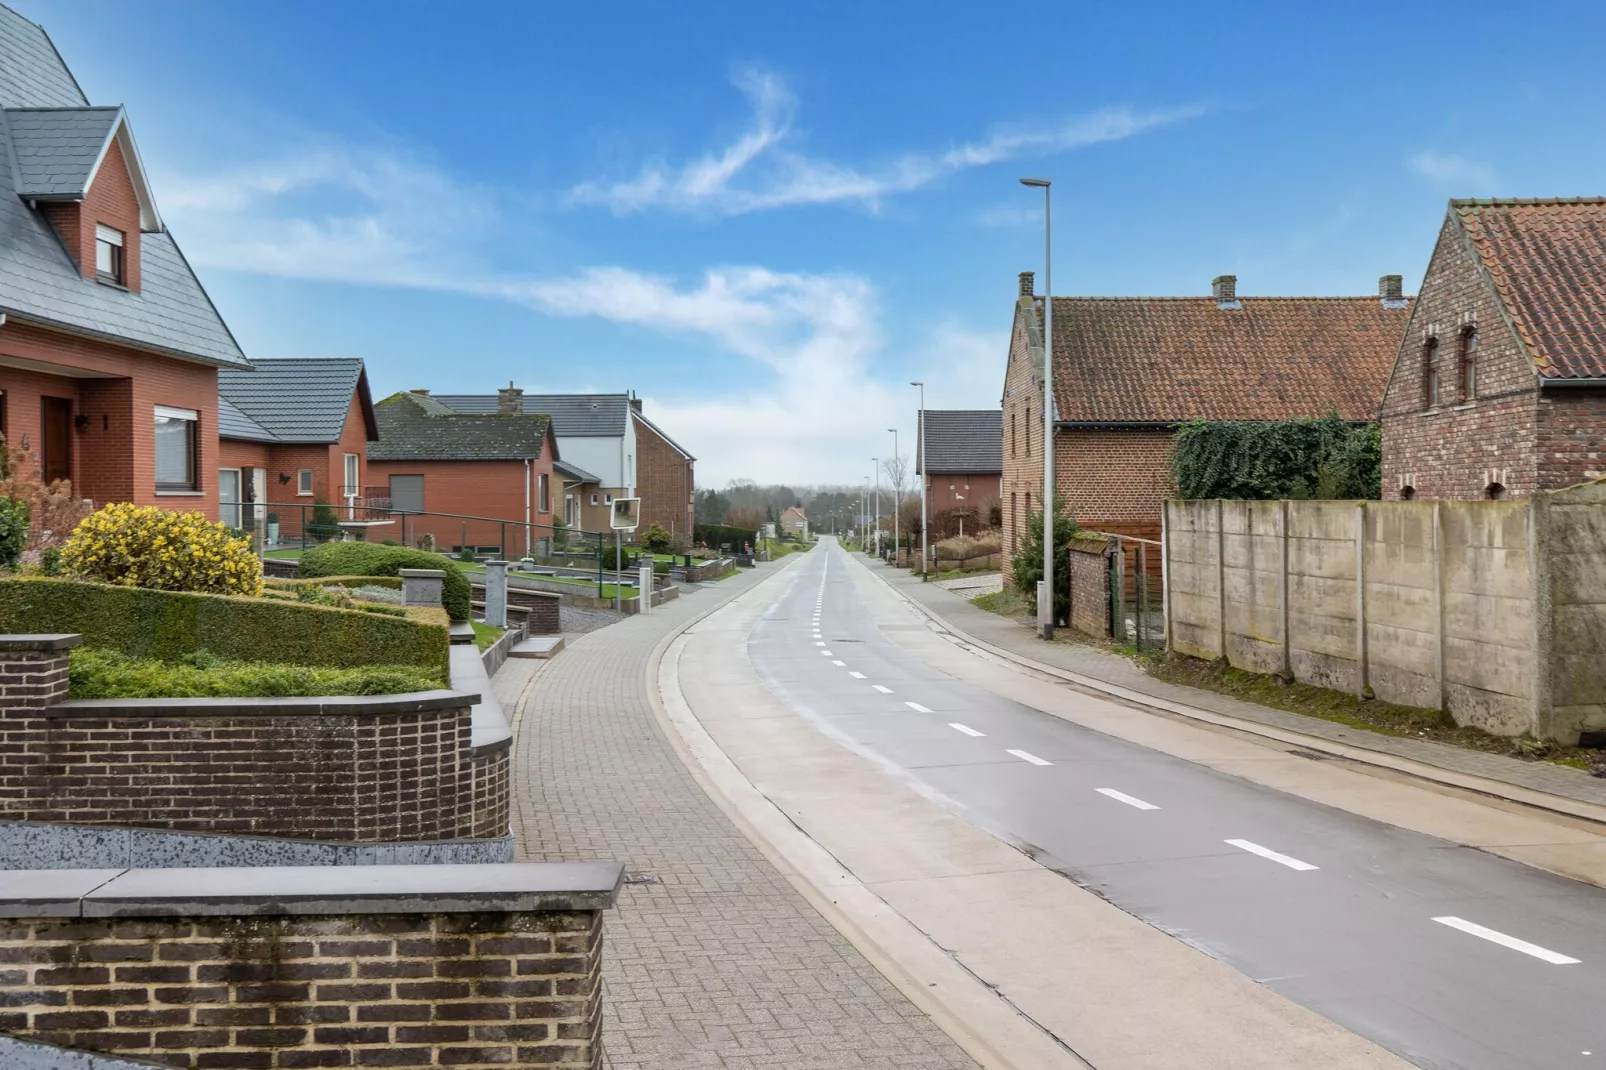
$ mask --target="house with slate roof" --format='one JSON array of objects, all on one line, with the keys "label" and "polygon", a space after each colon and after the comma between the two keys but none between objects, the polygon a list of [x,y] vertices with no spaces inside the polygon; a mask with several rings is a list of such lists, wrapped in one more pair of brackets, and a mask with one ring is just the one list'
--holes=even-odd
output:
[{"label": "house with slate roof", "polygon": [[437,548],[454,552],[465,547],[482,554],[530,554],[541,540],[551,536],[558,490],[555,472],[559,449],[551,418],[541,413],[527,414],[509,404],[504,411],[464,413],[427,394],[415,391],[394,394],[374,407],[379,429],[378,440],[367,443],[368,477],[386,488],[398,529],[386,536],[417,546],[420,534],[430,534]]},{"label": "house with slate roof", "polygon": [[[1173,491],[1170,467],[1176,427],[1191,419],[1268,420],[1336,414],[1349,421],[1375,420],[1412,304],[1401,292],[1400,275],[1382,276],[1375,297],[1238,297],[1234,275],[1217,276],[1208,297],[1055,297],[1053,310],[1054,436],[1056,489],[1081,527],[1157,540],[1163,502]],[[1027,514],[1043,504],[1043,298],[1034,294],[1032,272],[1021,273],[1002,400],[1004,544],[1009,553],[1017,545]]]},{"label": "house with slate roof", "polygon": [[249,363],[161,219],[127,113],[119,106],[92,106],[41,26],[0,5],[0,189],[0,306],[0,433],[9,449],[34,454],[46,479],[70,479],[76,494],[96,502],[127,501],[218,514],[218,370],[245,369]]},{"label": "house with slate roof", "polygon": [[985,525],[999,502],[1002,488],[1002,410],[926,410],[921,415],[916,451],[916,472],[923,475],[934,537],[940,538],[959,533],[961,526],[970,533]]},{"label": "house with slate roof", "polygon": [[368,484],[365,456],[368,444],[378,439],[378,428],[363,361],[358,358],[275,358],[254,360],[251,371],[225,370],[218,376],[219,495],[220,519],[234,526],[251,527],[255,504],[264,503],[278,518],[280,539],[298,538],[315,502],[336,505],[339,518],[352,520],[375,499],[389,496],[387,487]]},{"label": "house with slate roof", "polygon": [[1398,350],[1382,408],[1384,498],[1466,499],[1518,497],[1606,476],[1606,197],[1561,199],[1452,200]]}]

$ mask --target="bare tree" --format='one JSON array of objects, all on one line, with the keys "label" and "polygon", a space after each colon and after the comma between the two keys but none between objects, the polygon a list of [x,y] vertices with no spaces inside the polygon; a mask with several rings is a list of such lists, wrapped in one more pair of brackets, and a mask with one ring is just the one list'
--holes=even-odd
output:
[{"label": "bare tree", "polygon": [[[905,506],[912,496],[908,488],[912,473],[908,457],[902,454],[883,459],[882,464],[883,473],[890,490],[892,501],[889,513],[893,518],[902,518]],[[908,524],[899,524],[906,538],[909,530]]]}]

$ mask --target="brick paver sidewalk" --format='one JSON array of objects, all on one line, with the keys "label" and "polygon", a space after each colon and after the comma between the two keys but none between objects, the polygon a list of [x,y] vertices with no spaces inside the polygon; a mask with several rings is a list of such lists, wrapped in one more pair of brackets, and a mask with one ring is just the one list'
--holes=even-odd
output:
[{"label": "brick paver sidewalk", "polygon": [[514,716],[514,830],[522,858],[535,861],[610,859],[655,878],[655,883],[628,885],[605,921],[605,1065],[615,1068],[771,1068],[775,1070],[852,1070],[856,1068],[971,1068],[976,1066],[932,1021],[906,1000],[794,890],[704,794],[662,734],[648,705],[647,659],[657,642],[678,624],[749,588],[779,563],[699,588],[646,617],[637,616],[577,638],[552,662],[512,660],[494,678],[499,697]]},{"label": "brick paver sidewalk", "polygon": [[1154,679],[1126,658],[1074,641],[1043,642],[1029,626],[969,604],[965,592],[950,592],[901,570],[870,562],[864,562],[876,575],[964,634],[1027,659],[1077,673],[1150,696],[1355,747],[1377,751],[1455,772],[1592,804],[1606,805],[1606,780],[1549,762],[1527,762],[1516,758],[1470,750],[1428,740],[1385,735]]}]

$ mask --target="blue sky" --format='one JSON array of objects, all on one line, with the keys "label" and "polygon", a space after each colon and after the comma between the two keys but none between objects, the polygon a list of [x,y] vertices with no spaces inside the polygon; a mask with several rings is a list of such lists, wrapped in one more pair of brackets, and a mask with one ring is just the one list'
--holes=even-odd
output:
[{"label": "blue sky", "polygon": [[1385,272],[1419,282],[1449,196],[1599,194],[1606,5],[1441,3],[1091,4],[581,4],[10,0],[49,31],[94,103],[125,103],[167,221],[250,356],[361,355],[378,394],[405,388],[484,392],[511,380],[532,391],[637,390],[651,415],[699,457],[699,481],[859,482],[898,426],[911,444],[918,377],[932,407],[993,407],[998,401],[1017,271],[1042,269],[1041,200],[1014,180],[1035,173],[1055,179],[1055,292],[1062,294],[1204,294],[1214,274],[1236,272],[1241,294],[1369,294]]}]

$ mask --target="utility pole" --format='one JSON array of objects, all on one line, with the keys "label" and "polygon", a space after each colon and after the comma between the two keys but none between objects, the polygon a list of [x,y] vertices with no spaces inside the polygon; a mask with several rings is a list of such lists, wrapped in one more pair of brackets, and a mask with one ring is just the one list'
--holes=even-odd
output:
[{"label": "utility pole", "polygon": [[[896,565],[899,549],[899,529],[901,522],[900,508],[901,504],[901,494],[897,493],[901,487],[895,489],[893,506],[892,510],[894,551],[893,560]],[[896,428],[888,428],[894,438],[893,464],[899,464],[898,435]]]},{"label": "utility pole", "polygon": [[875,512],[873,528],[875,533],[874,538],[874,553],[879,559],[880,526],[879,528],[880,514],[879,487],[880,463],[878,458],[872,457],[873,469],[875,476],[875,489],[874,504]]},{"label": "utility pole", "polygon": [[920,485],[921,503],[921,574],[923,582],[927,577],[927,565],[929,558],[929,547],[927,505],[926,441],[923,428],[924,411],[924,381],[911,381],[910,385],[918,387],[920,400],[917,420],[918,450],[919,461],[917,467]]},{"label": "utility pole", "polygon": [[1044,595],[1039,597],[1038,616],[1044,639],[1052,639],[1055,627],[1054,604],[1054,539],[1055,516],[1054,429],[1055,397],[1053,383],[1053,324],[1051,262],[1051,180],[1042,178],[1023,178],[1019,180],[1025,186],[1043,189],[1045,200],[1045,277],[1043,357],[1044,364],[1043,401],[1044,430],[1042,439],[1044,452],[1043,529],[1044,558],[1043,569]]}]

